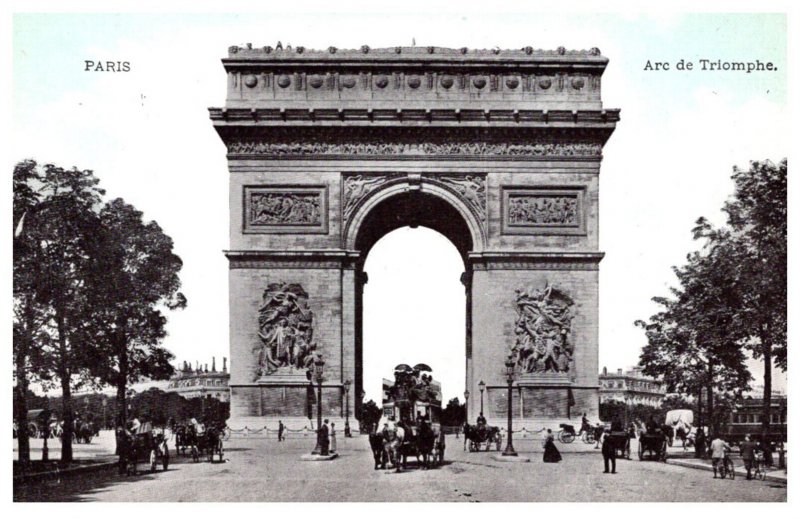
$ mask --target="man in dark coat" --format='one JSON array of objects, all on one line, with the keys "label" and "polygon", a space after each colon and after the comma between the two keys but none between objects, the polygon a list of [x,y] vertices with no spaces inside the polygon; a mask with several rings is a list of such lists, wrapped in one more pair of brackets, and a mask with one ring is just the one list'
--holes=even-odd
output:
[{"label": "man in dark coat", "polygon": [[280,442],[284,441],[284,430],[285,428],[283,423],[279,419],[278,430],[278,441]]},{"label": "man in dark coat", "polygon": [[698,427],[695,437],[695,458],[701,459],[705,458],[706,448],[706,436],[703,427]]},{"label": "man in dark coat", "polygon": [[751,481],[752,477],[751,472],[752,471],[755,457],[756,447],[756,443],[752,441],[749,435],[745,435],[745,439],[740,444],[740,454],[745,468],[747,472],[746,479]]},{"label": "man in dark coat", "polygon": [[329,434],[328,419],[325,419],[321,428],[319,432],[319,441],[321,448],[321,455],[325,456],[329,455],[329,451],[330,443]]},{"label": "man in dark coat", "polygon": [[613,445],[610,440],[610,434],[605,434],[602,444],[602,453],[604,461],[604,473],[609,473],[609,461],[611,465],[611,473],[614,474],[616,473],[616,451]]}]

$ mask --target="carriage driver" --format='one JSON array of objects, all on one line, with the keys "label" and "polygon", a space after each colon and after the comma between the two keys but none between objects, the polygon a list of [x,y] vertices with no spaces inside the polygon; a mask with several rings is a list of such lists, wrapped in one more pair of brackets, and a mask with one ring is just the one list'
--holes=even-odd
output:
[{"label": "carriage driver", "polygon": [[480,427],[484,427],[487,425],[487,421],[483,414],[484,413],[480,413],[478,419],[477,417],[476,424]]}]

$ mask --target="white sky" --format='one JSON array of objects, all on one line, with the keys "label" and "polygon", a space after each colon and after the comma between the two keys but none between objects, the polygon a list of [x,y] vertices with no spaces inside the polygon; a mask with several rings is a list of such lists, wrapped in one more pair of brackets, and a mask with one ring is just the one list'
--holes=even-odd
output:
[{"label": "white sky", "polygon": [[[789,151],[786,73],[786,20],[779,16],[668,15],[563,15],[500,12],[482,13],[471,10],[466,14],[428,12],[393,16],[308,13],[261,15],[27,15],[14,18],[11,155],[5,167],[25,158],[94,170],[111,197],[121,196],[157,221],[172,238],[185,265],[181,275],[190,306],[170,316],[167,346],[182,360],[207,362],[228,355],[227,261],[220,252],[228,247],[228,176],[224,147],[214,131],[205,108],[225,105],[225,74],[220,62],[231,44],[275,45],[277,41],[311,48],[408,45],[462,47],[599,48],[611,61],[602,82],[605,107],[622,109],[622,119],[605,150],[601,178],[600,249],[607,253],[600,270],[600,369],[635,365],[644,337],[631,323],[656,311],[649,298],[665,294],[673,280],[670,269],[696,247],[688,231],[701,214],[721,222],[720,206],[732,191],[731,167],[756,159],[781,160]],[[380,381],[397,362],[432,364],[447,399],[463,393],[463,290],[458,279],[463,268],[454,247],[433,231],[404,229],[385,237],[371,253],[367,265],[370,280],[365,293],[365,381],[369,398],[379,398]],[[748,74],[729,72],[644,72],[646,59],[675,62],[680,59],[772,60],[779,71]],[[129,60],[132,72],[121,74],[83,72],[83,60]],[[786,387],[779,376],[775,386]]]}]

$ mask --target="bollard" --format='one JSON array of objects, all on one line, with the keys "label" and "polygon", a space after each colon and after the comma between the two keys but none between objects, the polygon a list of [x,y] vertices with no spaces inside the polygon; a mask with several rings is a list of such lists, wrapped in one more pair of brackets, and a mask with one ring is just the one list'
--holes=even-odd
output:
[{"label": "bollard", "polygon": [[784,470],[782,469],[786,469],[786,463],[785,456],[784,443],[781,441],[779,445],[779,461],[778,468]]}]

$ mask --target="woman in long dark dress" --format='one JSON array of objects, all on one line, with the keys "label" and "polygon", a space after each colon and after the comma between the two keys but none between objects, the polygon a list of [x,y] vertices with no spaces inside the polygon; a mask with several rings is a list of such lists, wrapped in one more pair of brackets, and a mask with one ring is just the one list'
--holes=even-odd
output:
[{"label": "woman in long dark dress", "polygon": [[559,452],[554,443],[554,436],[551,430],[552,429],[548,429],[545,439],[544,451],[543,460],[546,463],[556,463],[561,461],[562,457]]}]

